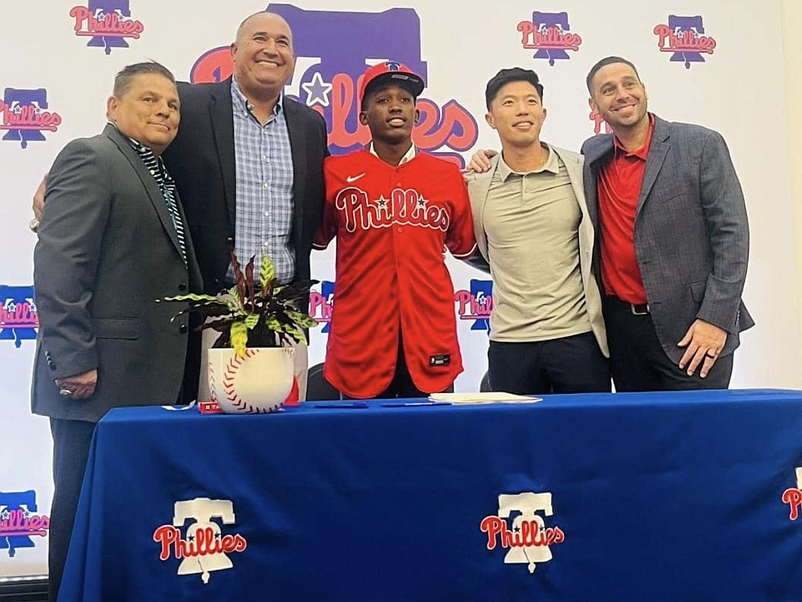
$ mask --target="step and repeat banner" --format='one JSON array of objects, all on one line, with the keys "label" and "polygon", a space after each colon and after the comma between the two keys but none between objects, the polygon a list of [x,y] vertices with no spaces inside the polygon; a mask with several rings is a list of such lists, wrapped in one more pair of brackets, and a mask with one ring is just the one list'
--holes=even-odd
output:
[{"label": "step and repeat banner", "polygon": [[[559,146],[578,150],[583,140],[605,130],[605,124],[588,107],[584,78],[592,64],[607,54],[623,55],[636,63],[649,94],[650,109],[668,120],[696,122],[720,131],[727,140],[746,195],[752,234],[752,252],[745,299],[759,325],[746,333],[736,358],[733,387],[800,387],[800,330],[794,258],[794,217],[790,178],[779,0],[754,4],[729,0],[699,2],[658,0],[650,3],[508,0],[501,2],[411,0],[402,7],[366,0],[272,4],[257,1],[51,0],[43,4],[4,3],[0,23],[0,172],[0,554],[0,577],[44,574],[51,493],[49,423],[29,413],[30,372],[38,324],[32,281],[32,252],[36,237],[28,230],[31,196],[59,150],[71,139],[100,132],[114,74],[127,64],[153,58],[171,68],[178,79],[197,82],[220,81],[233,71],[228,48],[243,17],[267,7],[283,15],[292,26],[298,64],[285,92],[321,112],[328,124],[331,153],[355,150],[369,140],[368,130],[357,122],[356,81],[367,65],[389,59],[401,61],[422,75],[428,85],[418,103],[422,116],[413,136],[420,149],[463,164],[476,148],[498,148],[497,138],[485,121],[484,86],[501,67],[520,66],[537,70],[545,86],[544,103],[549,112],[542,138]],[[455,287],[454,306],[466,368],[455,384],[458,391],[477,390],[484,373],[493,288],[487,275],[448,257]],[[322,323],[311,335],[310,366],[323,362],[335,280],[332,249],[313,255],[313,276],[321,281],[312,296],[310,313]]]}]

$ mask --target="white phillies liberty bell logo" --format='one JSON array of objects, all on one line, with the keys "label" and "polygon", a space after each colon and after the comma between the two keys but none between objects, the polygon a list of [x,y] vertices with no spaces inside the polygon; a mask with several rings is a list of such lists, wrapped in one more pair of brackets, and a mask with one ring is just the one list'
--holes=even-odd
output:
[{"label": "white phillies liberty bell logo", "polygon": [[[244,537],[238,534],[222,534],[220,525],[212,519],[218,519],[227,525],[236,523],[231,500],[196,498],[194,499],[175,502],[173,524],[158,527],[153,536],[154,541],[161,543],[160,560],[165,561],[172,556],[181,560],[177,573],[179,575],[201,574],[202,581],[208,584],[211,572],[232,568],[233,564],[228,555],[233,552],[243,552],[247,547],[247,542]],[[181,537],[181,529],[187,521],[195,521],[187,527],[185,539]]]},{"label": "white phillies liberty bell logo", "polygon": [[[519,547],[511,547],[504,559],[504,564],[528,564],[529,573],[533,573],[536,568],[536,564],[551,561],[553,556],[549,547],[540,543],[534,543],[540,541],[538,535],[546,529],[544,519],[536,512],[541,511],[547,516],[553,516],[552,496],[550,492],[541,493],[526,492],[517,494],[499,494],[499,510],[498,514],[500,518],[507,518],[516,511],[521,513],[513,519],[512,530],[514,534],[521,533],[524,540],[528,539],[532,544]],[[525,537],[526,530],[531,532],[530,538]]]},{"label": "white phillies liberty bell logo", "polygon": [[[229,500],[212,500],[208,498],[198,498],[187,501],[179,501],[174,504],[174,511],[173,526],[182,527],[189,518],[197,521],[187,528],[187,541],[200,543],[211,532],[215,540],[221,537],[221,527],[211,518],[220,518],[224,524],[235,524],[235,515],[233,509],[233,503]],[[201,573],[203,582],[207,583],[210,578],[209,572],[232,568],[233,564],[223,551],[210,551],[205,556],[187,557],[183,559],[177,571],[178,575],[196,574]]]},{"label": "white phillies liberty bell logo", "polygon": [[[552,558],[550,546],[565,542],[565,534],[560,527],[546,527],[543,517],[537,513],[542,512],[544,516],[553,516],[552,494],[548,492],[539,493],[524,492],[516,494],[499,494],[498,499],[498,514],[487,516],[481,521],[480,530],[487,534],[486,548],[491,551],[498,546],[508,550],[504,560],[504,564],[526,564],[530,573],[534,572],[538,563],[549,562]],[[516,512],[510,528],[507,520]]]}]

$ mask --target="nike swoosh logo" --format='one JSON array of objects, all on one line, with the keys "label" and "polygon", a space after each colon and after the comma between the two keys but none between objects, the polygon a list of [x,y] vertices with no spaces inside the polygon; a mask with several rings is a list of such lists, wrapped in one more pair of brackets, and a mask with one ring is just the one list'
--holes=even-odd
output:
[{"label": "nike swoosh logo", "polygon": [[347,176],[346,179],[347,183],[351,183],[361,178],[367,174],[365,173],[364,172],[356,176]]}]

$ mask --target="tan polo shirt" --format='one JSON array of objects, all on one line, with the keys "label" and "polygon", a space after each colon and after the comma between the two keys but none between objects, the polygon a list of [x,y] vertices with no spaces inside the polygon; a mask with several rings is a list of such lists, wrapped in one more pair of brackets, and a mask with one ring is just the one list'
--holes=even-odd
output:
[{"label": "tan polo shirt", "polygon": [[551,147],[544,144],[550,153],[543,168],[525,173],[513,172],[500,156],[491,181],[484,212],[483,227],[486,233],[490,268],[494,284],[494,305],[491,317],[491,340],[503,342],[537,342],[570,336],[591,331],[580,272],[578,233],[581,211],[564,164]]}]

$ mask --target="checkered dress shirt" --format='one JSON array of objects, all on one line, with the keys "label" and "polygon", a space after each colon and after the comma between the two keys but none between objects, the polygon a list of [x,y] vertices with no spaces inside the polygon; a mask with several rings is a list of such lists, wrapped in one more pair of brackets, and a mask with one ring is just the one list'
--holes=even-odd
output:
[{"label": "checkered dress shirt", "polygon": [[[231,91],[233,108],[236,169],[236,194],[235,253],[243,267],[252,256],[256,256],[257,272],[264,252],[270,257],[275,265],[278,283],[285,283],[293,280],[295,269],[295,258],[290,239],[293,210],[293,165],[289,134],[283,108],[283,94],[279,99],[270,118],[263,126],[252,112],[252,107],[241,91],[235,79],[232,79]],[[233,271],[229,266],[228,279],[233,283]]]}]

